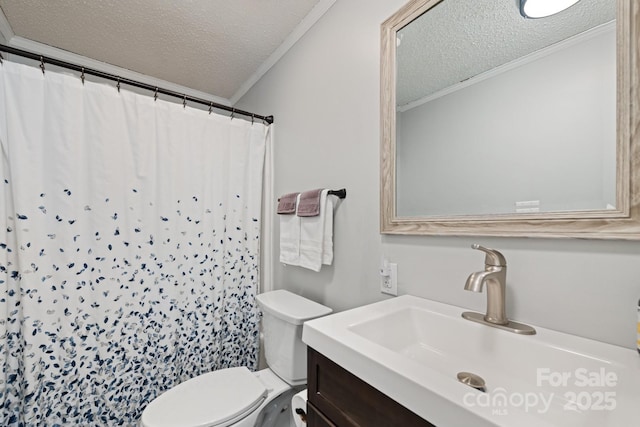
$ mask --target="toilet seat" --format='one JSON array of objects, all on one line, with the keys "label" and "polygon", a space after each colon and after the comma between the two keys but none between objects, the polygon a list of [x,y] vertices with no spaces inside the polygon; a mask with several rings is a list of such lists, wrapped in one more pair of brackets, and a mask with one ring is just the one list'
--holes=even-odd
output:
[{"label": "toilet seat", "polygon": [[141,419],[141,427],[223,427],[228,426],[243,418],[260,406],[267,396],[267,390],[262,382],[251,372],[245,367],[238,367],[219,370],[198,376],[180,384],[170,389],[152,401],[143,412]]}]

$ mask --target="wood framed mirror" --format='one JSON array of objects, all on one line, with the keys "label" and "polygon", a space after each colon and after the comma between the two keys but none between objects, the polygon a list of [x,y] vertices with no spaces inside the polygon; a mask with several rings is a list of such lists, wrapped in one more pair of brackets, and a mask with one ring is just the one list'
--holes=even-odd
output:
[{"label": "wood framed mirror", "polygon": [[[639,57],[638,53],[640,0],[583,0],[553,18],[531,20],[519,15],[517,0],[412,0],[381,25],[381,232],[387,234],[555,237],[640,240],[640,133]],[[584,16],[591,8],[597,16],[586,23],[572,23],[572,14]],[[575,82],[592,79],[600,94],[590,94]],[[581,63],[576,48],[588,53],[582,57],[598,59],[599,63]],[[587,148],[588,139],[607,141],[603,147]],[[574,25],[573,33],[554,35],[555,27],[565,29]],[[560,60],[573,70],[553,62],[548,72],[540,63]],[[528,91],[538,95],[547,90],[541,101],[524,97]],[[529,83],[532,75],[544,76],[539,86]],[[599,43],[600,54],[583,50]],[[497,87],[498,81],[510,80],[511,88]],[[569,113],[561,120],[555,120],[559,111]],[[595,108],[591,111],[580,110],[587,103]],[[599,129],[589,127],[596,122],[604,122]],[[594,71],[590,78],[582,71]],[[498,116],[486,115],[499,110]]]}]

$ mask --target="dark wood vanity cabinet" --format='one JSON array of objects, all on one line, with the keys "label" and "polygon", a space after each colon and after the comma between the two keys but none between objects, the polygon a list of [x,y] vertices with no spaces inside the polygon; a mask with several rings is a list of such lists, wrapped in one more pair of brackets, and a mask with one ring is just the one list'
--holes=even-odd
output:
[{"label": "dark wood vanity cabinet", "polygon": [[434,427],[433,425],[371,386],[313,349],[308,347],[308,392],[307,427]]}]

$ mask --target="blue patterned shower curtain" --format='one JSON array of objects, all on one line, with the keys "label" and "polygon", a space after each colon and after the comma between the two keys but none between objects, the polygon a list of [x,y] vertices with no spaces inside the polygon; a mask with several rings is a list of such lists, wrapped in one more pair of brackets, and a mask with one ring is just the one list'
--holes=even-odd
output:
[{"label": "blue patterned shower curtain", "polygon": [[82,83],[80,78],[6,62],[0,68],[0,341],[0,426],[135,426],[143,408],[161,392],[189,378],[210,370],[241,365],[256,368],[259,318],[254,299],[258,284],[259,243],[263,164],[268,127],[235,120],[91,82]]}]

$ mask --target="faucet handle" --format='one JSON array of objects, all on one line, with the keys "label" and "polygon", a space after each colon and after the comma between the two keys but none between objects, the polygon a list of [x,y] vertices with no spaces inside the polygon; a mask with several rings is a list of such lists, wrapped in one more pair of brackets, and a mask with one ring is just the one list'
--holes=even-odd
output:
[{"label": "faucet handle", "polygon": [[486,253],[485,260],[485,264],[491,266],[499,266],[506,267],[507,263],[505,257],[497,250],[484,247],[478,244],[472,244],[470,248],[480,250]]}]

